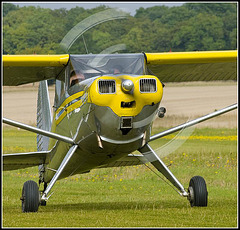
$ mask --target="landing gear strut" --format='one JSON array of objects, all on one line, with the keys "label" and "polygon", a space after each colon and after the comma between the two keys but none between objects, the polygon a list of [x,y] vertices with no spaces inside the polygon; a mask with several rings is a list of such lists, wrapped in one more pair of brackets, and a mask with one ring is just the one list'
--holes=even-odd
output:
[{"label": "landing gear strut", "polygon": [[[42,200],[41,198],[40,203],[41,206],[46,206],[46,200]],[[47,187],[47,183],[45,181],[44,183],[44,187],[43,194],[44,192],[45,191]]]},{"label": "landing gear strut", "polygon": [[181,196],[185,197],[189,200],[191,207],[196,206],[203,206],[201,207],[207,206],[208,198],[208,194],[206,185],[205,180],[201,177],[200,176],[196,176],[192,177],[189,183],[189,187],[187,192],[183,186],[177,179],[163,162],[148,144],[146,144],[140,149],[139,150],[153,166],[169,180],[179,191]]}]

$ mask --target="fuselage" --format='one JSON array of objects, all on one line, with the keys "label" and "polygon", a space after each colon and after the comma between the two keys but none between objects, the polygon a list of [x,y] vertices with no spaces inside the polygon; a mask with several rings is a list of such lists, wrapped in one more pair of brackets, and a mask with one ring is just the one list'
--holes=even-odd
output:
[{"label": "fuselage", "polygon": [[[58,102],[59,106],[55,108],[51,131],[66,136],[71,137],[79,147],[62,173],[59,179],[76,174],[88,172],[92,169],[106,165],[111,162],[115,161],[140,148],[149,140],[151,130],[151,126],[159,106],[162,97],[163,91],[162,85],[158,78],[152,75],[108,74],[105,75],[92,77],[72,86],[66,91],[62,95]],[[65,156],[71,145],[60,141],[51,140],[49,144],[49,148],[54,150],[45,169],[44,181],[49,182]],[[58,86],[56,83],[56,95],[59,91]]]}]

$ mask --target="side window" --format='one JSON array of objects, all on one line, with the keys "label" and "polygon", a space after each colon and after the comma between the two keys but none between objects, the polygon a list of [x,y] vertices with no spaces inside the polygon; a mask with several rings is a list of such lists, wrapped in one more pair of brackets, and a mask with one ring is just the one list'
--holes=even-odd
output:
[{"label": "side window", "polygon": [[84,80],[85,80],[85,77],[82,71],[78,70],[72,70],[70,71],[70,75],[69,86],[71,87],[78,83],[79,83]]},{"label": "side window", "polygon": [[55,96],[54,107],[57,108],[61,105],[62,101],[61,102],[61,98],[63,98],[65,91],[65,82],[60,80],[56,80],[55,91]]},{"label": "side window", "polygon": [[55,95],[54,108],[56,109],[60,108],[59,107],[63,102],[69,95],[68,93],[69,83],[69,78],[71,65],[67,65],[64,72],[60,77],[59,79],[56,79],[55,91]]}]

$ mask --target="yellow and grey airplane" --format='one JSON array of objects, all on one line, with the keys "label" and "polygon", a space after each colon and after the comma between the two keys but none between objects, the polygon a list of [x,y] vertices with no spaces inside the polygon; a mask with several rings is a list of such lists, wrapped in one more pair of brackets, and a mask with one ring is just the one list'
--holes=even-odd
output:
[{"label": "yellow and grey airplane", "polygon": [[[151,125],[156,115],[163,118],[166,108],[160,107],[163,91],[164,83],[177,77],[183,81],[202,80],[237,80],[237,51],[200,51],[198,52],[179,52],[159,53],[79,55],[3,55],[3,85],[14,86],[35,82],[39,82],[37,110],[37,127],[29,126],[3,117],[4,123],[37,133],[37,152],[7,154],[3,154],[3,170],[13,170],[35,166],[39,167],[39,183],[30,180],[24,183],[21,198],[23,212],[37,212],[40,205],[45,205],[50,196],[50,192],[57,180],[77,174],[85,173],[97,168],[126,166],[142,164],[149,162],[175,186],[181,195],[189,200],[191,206],[207,206],[208,200],[208,193],[205,181],[201,176],[195,176],[191,178],[188,189],[185,189],[179,181],[150,146],[151,141],[155,140],[235,109],[237,108],[237,103],[151,136]],[[48,79],[55,79],[55,97],[52,116],[49,98],[47,82]],[[40,184],[43,184],[43,191],[39,191]],[[138,149],[139,154],[131,154]]]}]

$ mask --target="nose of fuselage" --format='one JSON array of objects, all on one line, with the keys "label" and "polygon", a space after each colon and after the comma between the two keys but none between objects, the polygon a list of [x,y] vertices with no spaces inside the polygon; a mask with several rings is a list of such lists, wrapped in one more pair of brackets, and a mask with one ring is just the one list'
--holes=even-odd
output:
[{"label": "nose of fuselage", "polygon": [[136,76],[120,75],[118,76],[103,76],[96,79],[93,83],[89,89],[89,102],[97,106],[101,106],[110,108],[117,116],[122,117],[126,116],[129,117],[134,117],[140,114],[145,106],[152,106],[158,104],[161,100],[163,92],[162,85],[158,78],[154,76],[150,75]]},{"label": "nose of fuselage", "polygon": [[88,103],[91,103],[94,108],[94,115],[98,134],[103,138],[110,140],[110,138],[117,140],[121,140],[129,138],[133,139],[142,135],[149,127],[155,115],[162,97],[163,90],[162,89],[162,85],[158,78],[149,75],[139,76],[117,75],[119,76],[103,76],[96,79],[92,84],[88,90]]}]

